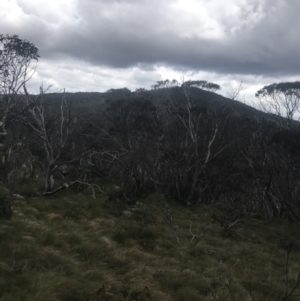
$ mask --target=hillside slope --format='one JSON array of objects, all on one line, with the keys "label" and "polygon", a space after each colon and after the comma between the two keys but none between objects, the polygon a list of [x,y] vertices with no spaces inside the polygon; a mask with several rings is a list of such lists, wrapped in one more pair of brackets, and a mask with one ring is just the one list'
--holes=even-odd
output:
[{"label": "hillside slope", "polygon": [[[138,95],[146,95],[151,98],[154,104],[161,105],[165,100],[167,96],[174,100],[179,100],[185,97],[181,88],[179,87],[173,87],[171,88],[166,88],[142,92],[138,94],[134,92],[121,93],[124,89],[116,89],[115,92],[77,92],[73,93],[67,92],[66,96],[68,100],[73,103],[75,109],[80,109],[84,108],[91,111],[101,108],[105,103],[105,101],[111,101],[117,99],[126,99],[126,98]],[[211,109],[215,109],[224,108],[225,106],[229,106],[241,113],[241,115],[261,115],[259,114],[268,115],[250,106],[238,101],[233,101],[230,99],[214,92],[203,90],[199,88],[192,87],[189,91],[191,98],[195,99],[204,106],[207,106]],[[45,98],[50,102],[59,104],[59,103],[63,96],[63,93],[49,93]]]}]

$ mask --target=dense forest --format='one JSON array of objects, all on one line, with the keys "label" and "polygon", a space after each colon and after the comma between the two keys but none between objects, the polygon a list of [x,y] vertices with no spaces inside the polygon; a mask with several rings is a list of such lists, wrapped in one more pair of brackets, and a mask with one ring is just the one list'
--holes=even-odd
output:
[{"label": "dense forest", "polygon": [[[185,205],[219,203],[241,208],[248,212],[260,212],[267,216],[282,217],[296,222],[300,222],[299,152],[300,134],[299,123],[293,118],[299,107],[300,82],[273,84],[258,91],[256,96],[260,99],[264,112],[248,106],[235,100],[223,97],[215,93],[221,87],[205,81],[190,81],[179,83],[175,80],[160,81],[153,85],[151,90],[141,89],[132,92],[128,89],[111,89],[104,93],[51,93],[42,86],[38,95],[32,95],[27,91],[26,84],[36,67],[33,63],[38,60],[38,49],[30,42],[21,40],[16,36],[0,36],[1,47],[0,58],[1,102],[1,149],[2,157],[1,178],[4,185],[9,188],[9,196],[25,193],[27,197],[37,195],[52,195],[63,189],[73,187],[89,188],[95,193],[101,190],[101,182],[108,181],[119,187],[118,197],[125,202],[134,202],[140,197],[158,192]],[[21,190],[23,182],[30,183],[25,192]]]}]

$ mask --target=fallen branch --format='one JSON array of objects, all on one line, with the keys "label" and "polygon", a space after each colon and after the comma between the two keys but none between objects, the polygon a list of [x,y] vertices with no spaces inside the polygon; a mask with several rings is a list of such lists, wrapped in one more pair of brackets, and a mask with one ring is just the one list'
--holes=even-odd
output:
[{"label": "fallen branch", "polygon": [[80,184],[88,186],[92,191],[94,200],[95,198],[96,192],[94,188],[94,187],[98,189],[101,192],[99,193],[104,193],[104,192],[98,185],[94,184],[92,184],[78,180],[73,181],[68,183],[65,183],[53,191],[49,192],[45,192],[41,195],[44,196],[51,196],[62,190],[67,189],[74,185],[75,184]]},{"label": "fallen branch", "polygon": [[166,222],[170,227],[172,230],[173,236],[176,238],[178,245],[181,245],[180,241],[177,235],[176,236],[175,227],[173,223],[173,217],[167,204],[165,206],[161,206],[163,213],[165,214]]},{"label": "fallen branch", "polygon": [[236,221],[226,227],[227,230],[234,226],[239,222],[241,221],[238,219]]},{"label": "fallen branch", "polygon": [[193,234],[191,226],[191,223],[190,226],[189,232],[190,232],[192,236],[191,243],[193,241],[195,237],[201,238],[200,237],[203,235],[201,234],[202,235],[197,235]]}]

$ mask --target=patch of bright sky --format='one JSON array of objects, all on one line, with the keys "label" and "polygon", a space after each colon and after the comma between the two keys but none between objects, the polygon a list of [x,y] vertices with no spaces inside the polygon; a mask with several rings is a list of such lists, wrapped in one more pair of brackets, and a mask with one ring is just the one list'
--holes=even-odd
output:
[{"label": "patch of bright sky", "polygon": [[30,0],[12,0],[10,1],[15,2],[25,15],[33,16],[46,22],[52,24],[57,24],[68,23],[73,22],[77,15],[76,8],[76,0],[66,0],[62,1],[54,0],[50,1]]},{"label": "patch of bright sky", "polygon": [[156,80],[163,80],[167,79],[171,80],[176,79],[180,84],[184,78],[185,81],[192,80],[204,80],[215,83],[221,86],[221,90],[217,92],[217,93],[229,98],[242,82],[242,89],[239,95],[237,100],[250,104],[255,106],[258,100],[255,96],[256,92],[264,86],[277,82],[291,82],[299,80],[297,76],[287,76],[283,77],[278,81],[278,78],[263,76],[258,76],[243,74],[244,75],[238,74],[219,74],[212,72],[201,71],[197,72],[187,72],[183,73],[166,67],[156,66],[156,71],[159,78]]},{"label": "patch of bright sky", "polygon": [[0,1],[0,18],[6,22],[9,23],[21,23],[21,17],[23,14],[22,10],[18,5],[16,0],[11,0],[9,1]]},{"label": "patch of bright sky", "polygon": [[89,92],[103,92],[112,88],[122,88],[126,87],[134,91],[135,89],[143,87],[148,88],[160,78],[155,69],[146,70],[136,67],[125,69],[109,68],[101,66],[96,66],[80,61],[66,58],[60,61],[56,61],[55,64],[51,64],[51,61],[43,60],[40,61],[36,72],[33,77],[28,83],[29,90],[38,94],[38,88],[41,84],[45,87],[52,85],[54,90],[61,91],[64,89],[69,92],[76,92],[80,91]]},{"label": "patch of bright sky", "polygon": [[264,6],[264,1],[260,0],[229,0],[225,1],[213,0],[179,0],[170,4],[172,11],[169,15],[177,17],[174,25],[179,35],[188,37],[195,36],[211,39],[217,39],[221,40],[234,34],[245,28],[251,28],[261,21],[265,16],[263,8]]}]

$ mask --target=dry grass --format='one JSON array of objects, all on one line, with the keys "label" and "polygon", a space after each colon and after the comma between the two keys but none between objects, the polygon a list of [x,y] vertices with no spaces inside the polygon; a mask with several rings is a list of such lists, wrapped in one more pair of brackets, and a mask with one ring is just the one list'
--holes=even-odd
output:
[{"label": "dry grass", "polygon": [[[300,268],[300,232],[298,226],[277,220],[266,220],[259,216],[252,216],[221,206],[199,206],[188,208],[172,203],[165,205],[165,200],[160,195],[153,195],[141,201],[131,217],[117,216],[118,205],[108,202],[106,198],[100,196],[95,200],[86,194],[78,195],[67,192],[57,198],[34,200],[28,203],[20,202],[15,205],[13,219],[0,222],[0,300],[60,301],[103,300],[147,300],[147,288],[153,300],[191,301],[196,300],[271,300],[283,300],[287,289],[288,293],[295,285]],[[286,253],[291,249],[288,267],[288,283],[286,276]],[[299,300],[299,295],[286,300]],[[294,293],[300,295],[300,289],[296,289]]]}]

